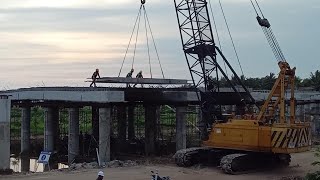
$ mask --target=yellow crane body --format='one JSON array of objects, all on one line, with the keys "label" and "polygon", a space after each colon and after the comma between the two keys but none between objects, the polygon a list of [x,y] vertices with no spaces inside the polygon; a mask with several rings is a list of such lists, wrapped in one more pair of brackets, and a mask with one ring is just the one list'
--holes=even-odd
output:
[{"label": "yellow crane body", "polygon": [[279,124],[270,126],[261,126],[257,120],[243,120],[233,119],[226,123],[216,124],[212,130],[209,136],[208,140],[203,142],[203,145],[206,146],[225,149],[233,149],[246,151],[279,153],[286,154],[302,152],[307,151],[311,149],[311,129],[309,123],[303,123],[290,125],[284,124],[283,125]]}]

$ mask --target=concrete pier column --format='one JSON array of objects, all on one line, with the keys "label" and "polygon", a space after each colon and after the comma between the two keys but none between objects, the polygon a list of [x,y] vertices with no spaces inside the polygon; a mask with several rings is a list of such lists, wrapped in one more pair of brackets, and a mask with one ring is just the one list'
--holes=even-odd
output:
[{"label": "concrete pier column", "polygon": [[157,118],[157,115],[160,114],[156,111],[159,110],[159,106],[153,105],[146,105],[144,106],[145,108],[145,153],[147,156],[152,155],[156,154],[155,153],[156,148],[155,147],[157,131],[157,124],[156,124],[158,116]]},{"label": "concrete pier column", "polygon": [[99,140],[99,108],[97,107],[92,106],[92,134],[94,138],[95,138],[98,143]]},{"label": "concrete pier column", "polygon": [[99,157],[101,164],[102,165],[110,161],[110,143],[111,125],[111,107],[107,107],[103,108],[100,108],[99,111]]},{"label": "concrete pier column", "polygon": [[55,126],[55,122],[53,121],[56,121],[54,113],[54,108],[50,107],[46,108],[45,107],[44,114],[44,143],[43,150],[45,151],[49,151],[53,152],[54,150],[54,146],[55,132],[54,133]]},{"label": "concrete pier column", "polygon": [[21,112],[22,112],[21,121],[21,150],[20,154],[21,160],[21,171],[24,172],[28,172],[30,169],[30,131],[31,113],[31,107],[22,107]]},{"label": "concrete pier column", "polygon": [[68,109],[69,119],[69,124],[68,143],[68,164],[71,164],[75,159],[78,154],[79,156],[79,108],[70,108]]},{"label": "concrete pier column", "polygon": [[[44,115],[45,128],[44,131],[44,146],[43,150],[46,151],[51,152],[53,153],[55,149],[59,139],[59,108],[53,107],[48,107],[44,109],[45,114]],[[50,167],[51,169],[55,169],[58,167],[58,163],[56,161],[53,156],[50,159]],[[45,166],[44,171],[48,171],[49,170],[49,166]]]},{"label": "concrete pier column", "polygon": [[126,125],[126,116],[127,118],[126,110],[126,106],[124,105],[121,105],[117,106],[117,111],[118,133],[118,140],[121,142],[125,141],[127,136]]},{"label": "concrete pier column", "polygon": [[0,171],[7,170],[11,169],[10,168],[10,122],[11,114],[10,116],[11,110],[11,100],[7,98],[9,97],[7,96],[0,96],[0,148]]},{"label": "concrete pier column", "polygon": [[186,114],[187,108],[185,107],[176,107],[176,151],[187,148],[186,147]]},{"label": "concrete pier column", "polygon": [[134,105],[129,105],[128,108],[128,138],[129,140],[133,140],[135,137],[135,132],[134,119],[135,121],[134,110],[135,109]]}]

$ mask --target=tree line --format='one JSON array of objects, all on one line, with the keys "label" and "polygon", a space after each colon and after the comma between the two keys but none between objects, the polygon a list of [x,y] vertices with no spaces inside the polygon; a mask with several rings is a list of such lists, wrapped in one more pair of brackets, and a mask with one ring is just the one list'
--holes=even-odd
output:
[{"label": "tree line", "polygon": [[[242,76],[240,78],[243,83],[246,87],[255,89],[256,90],[271,90],[277,78],[277,74],[271,73],[270,74],[264,77],[258,78],[254,78]],[[303,79],[297,76],[295,79],[295,85],[297,88],[306,87],[311,87],[315,89],[316,91],[320,91],[320,71],[318,70],[309,74],[311,75],[307,78]],[[219,81],[220,87],[229,87],[229,85],[227,81],[223,76]],[[233,77],[229,80],[235,84],[238,84],[235,77]]]}]

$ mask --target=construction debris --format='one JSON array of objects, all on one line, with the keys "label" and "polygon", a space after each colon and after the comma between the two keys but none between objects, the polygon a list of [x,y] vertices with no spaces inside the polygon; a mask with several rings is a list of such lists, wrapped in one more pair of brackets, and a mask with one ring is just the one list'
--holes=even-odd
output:
[{"label": "construction debris", "polygon": [[[118,160],[114,160],[109,162],[108,162],[103,165],[103,167],[113,168],[122,167],[127,167],[136,166],[138,165],[137,162],[129,160],[123,161]],[[89,163],[83,162],[85,163],[75,163],[71,165],[70,164],[69,170],[73,170],[88,169],[92,169],[99,168],[99,166],[97,162],[93,162]]]}]

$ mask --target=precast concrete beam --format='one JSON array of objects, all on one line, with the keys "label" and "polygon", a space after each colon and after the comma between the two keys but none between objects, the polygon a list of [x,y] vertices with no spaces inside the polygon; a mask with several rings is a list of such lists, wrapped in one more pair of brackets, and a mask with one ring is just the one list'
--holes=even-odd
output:
[{"label": "precast concrete beam", "polygon": [[111,126],[111,107],[106,107],[104,108],[100,108],[99,111],[99,153],[100,165],[104,165],[105,163],[110,161],[111,158],[110,153],[110,144]]},{"label": "precast concrete beam", "polygon": [[2,96],[1,94],[0,99],[0,171],[5,170],[9,170],[10,168],[10,122],[11,114],[10,116],[11,110],[11,100],[7,97],[9,96]]},{"label": "precast concrete beam", "polygon": [[71,164],[79,154],[79,114],[79,108],[70,108],[68,109],[69,119],[69,123],[68,142],[68,164]]},{"label": "precast concrete beam", "polygon": [[[98,79],[97,78],[96,83],[130,83],[135,84],[133,83],[144,84],[188,84],[188,80],[180,79],[173,79],[147,78],[134,78],[116,77],[102,77]],[[91,79],[90,77],[89,79]]]},{"label": "precast concrete beam", "polygon": [[20,154],[21,160],[21,171],[24,172],[28,172],[30,169],[30,132],[31,114],[31,107],[29,106],[27,107],[22,107],[21,110],[21,115],[22,113],[21,120],[21,150]]},{"label": "precast concrete beam", "polygon": [[176,151],[187,148],[186,147],[186,117],[187,107],[176,107]]}]

